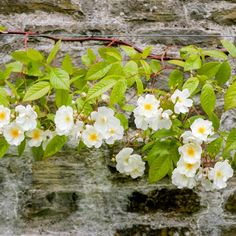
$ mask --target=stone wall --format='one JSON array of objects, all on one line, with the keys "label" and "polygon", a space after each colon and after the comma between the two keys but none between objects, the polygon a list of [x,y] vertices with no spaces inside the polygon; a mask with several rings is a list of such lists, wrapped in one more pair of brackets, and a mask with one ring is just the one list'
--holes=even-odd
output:
[{"label": "stone wall", "polygon": [[[42,162],[33,162],[30,153],[26,152],[22,158],[11,155],[0,160],[0,235],[34,235],[125,236],[183,235],[230,236],[236,235],[236,179],[232,179],[225,190],[216,192],[205,192],[201,189],[189,190],[176,190],[167,179],[157,184],[148,184],[145,178],[133,181],[118,174],[115,170],[111,158],[114,151],[105,146],[101,150],[86,150],[79,154],[72,150],[67,148],[55,157]],[[161,52],[168,44],[173,52],[180,46],[188,44],[195,44],[207,47],[217,47],[223,35],[233,35],[236,28],[236,0],[230,0],[121,0],[0,0],[0,24],[7,26],[11,30],[29,30],[47,34],[81,34],[90,35],[113,34],[129,34],[125,39],[132,42],[141,47],[153,43],[155,52]],[[24,46],[22,37],[0,35],[0,64],[10,60],[9,53]],[[71,53],[75,63],[87,47],[97,48],[100,43],[63,43],[61,57],[65,51]],[[52,46],[52,41],[40,38],[30,38],[29,46],[48,52]],[[222,129],[228,129],[235,124],[236,116],[235,111],[231,111],[224,114],[222,120]],[[143,37],[133,36],[141,34],[149,35],[149,37]],[[155,36],[150,37],[150,34],[160,34],[160,37]],[[196,35],[193,37],[185,37],[186,34]]]}]

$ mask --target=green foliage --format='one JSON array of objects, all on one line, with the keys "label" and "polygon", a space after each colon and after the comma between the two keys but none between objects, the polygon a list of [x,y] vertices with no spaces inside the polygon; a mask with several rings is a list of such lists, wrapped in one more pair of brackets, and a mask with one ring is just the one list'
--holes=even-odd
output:
[{"label": "green foliage", "polygon": [[9,145],[7,142],[4,138],[0,138],[0,158],[2,158],[6,153],[8,151]]}]

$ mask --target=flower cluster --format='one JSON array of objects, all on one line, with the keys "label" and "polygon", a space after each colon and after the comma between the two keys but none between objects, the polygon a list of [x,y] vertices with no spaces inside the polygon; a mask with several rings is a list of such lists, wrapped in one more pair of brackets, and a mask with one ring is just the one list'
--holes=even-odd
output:
[{"label": "flower cluster", "polygon": [[145,163],[142,159],[140,155],[136,154],[131,154],[133,153],[133,149],[131,148],[123,148],[116,156],[116,160],[117,164],[116,165],[116,169],[121,173],[126,175],[130,175],[132,178],[136,178],[142,176],[144,173],[145,167]]},{"label": "flower cluster", "polygon": [[204,168],[204,172],[201,166],[201,162],[202,154],[203,150],[201,145],[208,142],[210,136],[213,135],[213,131],[212,122],[198,118],[193,123],[190,127],[191,131],[185,131],[181,136],[183,140],[184,145],[179,148],[180,159],[177,164],[177,168],[173,170],[172,179],[172,183],[179,188],[185,188],[183,187],[193,188],[197,184],[197,180],[200,180],[203,186],[207,189],[220,189],[226,187],[226,181],[233,175],[233,171],[231,167],[227,161],[221,162],[217,162],[213,168]]},{"label": "flower cluster", "polygon": [[157,130],[164,128],[166,129],[170,129],[172,124],[172,121],[170,120],[170,116],[173,112],[170,110],[163,110],[160,106],[160,101],[156,99],[154,95],[147,94],[145,97],[140,97],[137,102],[137,106],[134,110],[135,122],[137,128],[144,130],[150,128],[156,131]]}]

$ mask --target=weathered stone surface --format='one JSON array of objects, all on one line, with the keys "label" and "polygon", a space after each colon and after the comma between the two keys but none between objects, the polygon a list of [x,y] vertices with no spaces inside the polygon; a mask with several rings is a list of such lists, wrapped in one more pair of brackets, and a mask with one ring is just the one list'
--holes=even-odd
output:
[{"label": "weathered stone surface", "polygon": [[216,11],[212,13],[212,19],[216,22],[220,24],[230,25],[234,25],[236,22],[236,7],[230,9],[226,9],[228,10],[223,9],[219,11]]},{"label": "weathered stone surface", "polygon": [[234,214],[236,214],[236,192],[234,193],[231,195],[230,195],[225,204],[225,209],[230,212]]}]

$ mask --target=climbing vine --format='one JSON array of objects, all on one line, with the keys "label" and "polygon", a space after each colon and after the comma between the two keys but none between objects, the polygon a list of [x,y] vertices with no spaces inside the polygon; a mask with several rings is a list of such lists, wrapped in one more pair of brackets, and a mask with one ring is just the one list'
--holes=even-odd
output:
[{"label": "climbing vine", "polygon": [[[233,167],[236,163],[234,152],[236,145],[236,131],[235,127],[230,132],[220,130],[220,118],[223,112],[216,109],[217,98],[224,97],[224,107],[226,111],[236,107],[236,86],[235,77],[232,73],[230,61],[236,57],[236,47],[230,42],[223,39],[222,44],[225,50],[206,50],[193,46],[187,46],[180,49],[179,58],[171,59],[164,56],[153,56],[151,47],[140,50],[123,43],[112,42],[120,47],[107,46],[98,48],[98,53],[89,48],[86,54],[81,57],[81,61],[72,62],[71,56],[67,53],[61,61],[55,60],[62,43],[59,39],[47,56],[31,47],[11,53],[12,61],[4,66],[0,73],[0,158],[4,157],[11,145],[17,147],[19,156],[24,152],[26,146],[30,147],[36,160],[41,160],[54,155],[65,145],[70,145],[79,151],[84,148],[99,148],[103,145],[112,145],[117,142],[123,143],[124,148],[115,155],[116,167],[121,174],[137,178],[143,175],[147,168],[149,182],[156,182],[167,176],[171,177],[173,184],[180,188],[192,188],[200,183],[206,190],[220,189],[226,187],[226,181],[233,176]],[[165,80],[168,87],[163,89],[159,88],[157,84],[160,79]]]}]

